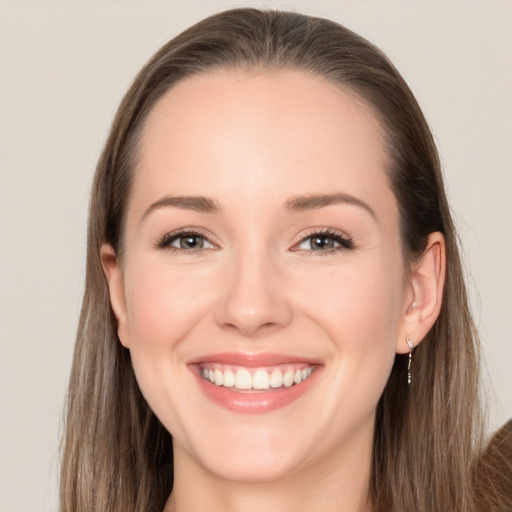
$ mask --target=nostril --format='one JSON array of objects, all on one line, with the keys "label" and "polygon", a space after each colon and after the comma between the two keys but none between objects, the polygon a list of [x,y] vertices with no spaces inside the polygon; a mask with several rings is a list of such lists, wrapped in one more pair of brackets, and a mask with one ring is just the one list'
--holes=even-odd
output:
[{"label": "nostril", "polygon": [[266,322],[262,323],[254,322],[255,323],[245,322],[241,323],[241,322],[234,323],[230,322],[227,322],[221,325],[223,328],[234,332],[240,333],[245,336],[249,337],[257,335],[269,334],[279,329],[281,324],[274,322]]},{"label": "nostril", "polygon": [[282,281],[282,276],[271,263],[265,253],[256,258],[253,251],[245,257],[241,256],[231,269],[230,278],[224,284],[221,297],[218,303],[215,315],[217,323],[227,329],[237,331],[245,336],[253,336],[257,334],[270,333],[288,324],[291,318],[291,309],[288,295]]}]

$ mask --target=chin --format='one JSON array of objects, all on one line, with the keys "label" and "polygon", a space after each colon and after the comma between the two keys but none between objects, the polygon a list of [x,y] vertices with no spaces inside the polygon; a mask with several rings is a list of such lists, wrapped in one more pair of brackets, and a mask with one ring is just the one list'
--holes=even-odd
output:
[{"label": "chin", "polygon": [[210,465],[206,469],[222,480],[241,483],[271,483],[283,480],[297,472],[296,465],[282,458],[273,457],[263,453],[258,458],[253,454],[251,458],[243,457],[227,457],[220,465],[216,462]]},{"label": "chin", "polygon": [[244,483],[267,483],[281,480],[295,473],[305,464],[308,457],[308,452],[305,441],[300,442],[285,432],[280,435],[276,432],[258,432],[257,429],[239,427],[238,435],[232,432],[227,435],[212,432],[208,440],[203,437],[202,442],[192,449],[196,462],[210,473],[223,480]]}]

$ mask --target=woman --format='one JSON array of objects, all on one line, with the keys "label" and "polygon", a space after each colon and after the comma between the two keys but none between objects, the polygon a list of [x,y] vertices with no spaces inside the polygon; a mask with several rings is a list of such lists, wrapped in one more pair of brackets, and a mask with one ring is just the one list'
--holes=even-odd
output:
[{"label": "woman", "polygon": [[294,14],[243,9],[225,12],[202,21],[164,46],[144,67],[121,103],[96,172],[90,208],[86,287],[70,386],[61,489],[62,510],[258,510],[265,507],[275,510],[479,510],[483,495],[475,487],[481,428],[478,395],[478,342],[467,301],[454,231],[433,139],[412,93],[390,62],[372,44],[333,22]]}]

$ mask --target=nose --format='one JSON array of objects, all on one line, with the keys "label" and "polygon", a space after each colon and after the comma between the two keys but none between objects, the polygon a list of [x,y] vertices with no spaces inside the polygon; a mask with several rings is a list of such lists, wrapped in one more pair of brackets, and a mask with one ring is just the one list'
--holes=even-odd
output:
[{"label": "nose", "polygon": [[230,261],[227,280],[223,284],[224,292],[217,308],[216,317],[218,324],[224,328],[237,332],[245,337],[254,337],[276,331],[288,325],[292,318],[292,309],[284,276],[277,263],[264,251],[239,256]]}]

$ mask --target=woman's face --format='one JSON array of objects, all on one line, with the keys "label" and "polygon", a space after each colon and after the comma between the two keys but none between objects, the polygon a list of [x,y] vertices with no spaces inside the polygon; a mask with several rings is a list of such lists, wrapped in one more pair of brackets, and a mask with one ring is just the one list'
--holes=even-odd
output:
[{"label": "woman's face", "polygon": [[151,408],[173,436],[176,461],[231,480],[266,481],[341,460],[369,461],[376,406],[390,372],[397,348],[405,345],[408,296],[401,251],[397,205],[385,172],[386,155],[375,116],[360,100],[319,78],[296,71],[257,73],[219,71],[186,79],[169,91],[153,109],[144,127],[126,218],[124,255],[110,274],[111,293],[122,343],[129,348],[138,383]]}]

